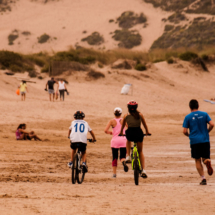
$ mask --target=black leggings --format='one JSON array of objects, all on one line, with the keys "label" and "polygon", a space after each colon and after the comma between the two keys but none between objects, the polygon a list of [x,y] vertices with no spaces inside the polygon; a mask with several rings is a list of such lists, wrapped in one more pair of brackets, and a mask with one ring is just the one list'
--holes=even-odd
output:
[{"label": "black leggings", "polygon": [[60,94],[60,99],[62,96],[64,102],[64,91],[66,90],[59,90]]},{"label": "black leggings", "polygon": [[127,158],[126,157],[126,148],[112,148],[112,155],[113,157],[112,166],[117,166],[118,154],[118,150],[120,150],[120,160]]}]

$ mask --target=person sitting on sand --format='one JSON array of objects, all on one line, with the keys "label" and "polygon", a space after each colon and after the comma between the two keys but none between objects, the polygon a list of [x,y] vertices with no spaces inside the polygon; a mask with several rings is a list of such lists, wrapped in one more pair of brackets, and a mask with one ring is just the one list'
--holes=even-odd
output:
[{"label": "person sitting on sand", "polygon": [[[120,151],[120,160],[122,164],[124,167],[124,171],[126,172],[128,171],[128,167],[125,162],[126,154],[126,138],[123,136],[118,136],[120,132],[122,124],[122,117],[121,119],[122,109],[118,107],[114,109],[114,113],[115,117],[109,121],[105,129],[105,133],[108,134],[113,135],[111,142],[112,156],[113,177],[114,178],[116,178],[116,174],[118,155],[118,151]],[[109,128],[112,127],[112,131],[109,131]],[[125,135],[125,130],[123,132]]]},{"label": "person sitting on sand", "polygon": [[50,81],[49,79],[46,84],[45,90],[47,91],[47,85],[48,87],[49,98],[51,102],[52,101],[51,96],[52,94],[53,96],[53,102],[55,97],[54,84],[57,83],[58,84],[56,80],[54,80],[53,76]]},{"label": "person sitting on sand", "polygon": [[20,88],[21,98],[22,101],[25,101],[26,95],[26,90],[28,92],[26,81],[22,80],[23,81],[19,84],[21,85],[17,87]]},{"label": "person sitting on sand", "polygon": [[27,132],[25,130],[26,128],[26,124],[20,124],[17,129],[16,132],[16,139],[19,140],[30,140],[32,139],[41,141],[41,139],[33,132],[35,131]]}]

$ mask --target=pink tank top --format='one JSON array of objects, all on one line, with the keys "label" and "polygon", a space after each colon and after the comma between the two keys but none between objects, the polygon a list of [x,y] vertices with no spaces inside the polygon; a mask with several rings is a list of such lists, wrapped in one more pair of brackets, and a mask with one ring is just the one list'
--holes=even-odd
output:
[{"label": "pink tank top", "polygon": [[[117,122],[116,126],[114,127],[112,132],[113,134],[113,136],[111,142],[111,147],[114,148],[125,148],[126,146],[126,137],[124,136],[118,136],[120,132],[121,128],[121,123],[119,122],[123,119],[122,118],[116,119],[117,118],[113,119]],[[123,131],[123,134],[125,134],[125,128]]]},{"label": "pink tank top", "polygon": [[19,132],[19,128],[16,132],[16,139],[18,140],[20,138],[21,134],[21,132]]}]

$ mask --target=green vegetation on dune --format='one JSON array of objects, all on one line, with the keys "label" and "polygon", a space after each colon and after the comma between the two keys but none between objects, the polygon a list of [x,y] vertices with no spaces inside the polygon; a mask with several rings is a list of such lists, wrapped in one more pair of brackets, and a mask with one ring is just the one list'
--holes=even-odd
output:
[{"label": "green vegetation on dune", "polygon": [[0,12],[12,11],[11,10],[11,5],[17,1],[15,0],[0,0]]},{"label": "green vegetation on dune", "polygon": [[101,34],[97,32],[93,32],[92,34],[87,37],[84,38],[80,41],[85,41],[90,45],[101,45],[104,41],[104,39],[102,35],[99,35]]},{"label": "green vegetation on dune", "polygon": [[29,72],[34,70],[33,64],[25,59],[21,54],[16,53],[8,51],[0,51],[0,68],[9,69],[12,71],[16,72],[20,72],[27,71]]},{"label": "green vegetation on dune", "polygon": [[117,18],[117,22],[119,23],[119,27],[124,28],[126,29],[131,28],[137,24],[146,23],[147,21],[147,20],[146,16],[142,13],[140,15],[133,13],[135,12],[129,11],[125,11],[127,12],[123,12],[120,17]]},{"label": "green vegetation on dune", "polygon": [[167,11],[177,11],[185,8],[186,7],[187,7],[192,3],[196,1],[197,0],[143,0],[147,3],[149,3],[153,4],[154,7],[159,7],[164,10]]},{"label": "green vegetation on dune", "polygon": [[185,48],[195,48],[202,49],[206,46],[215,45],[215,22],[214,22],[210,20],[202,21],[194,20],[191,25],[187,27],[185,25],[184,27],[180,26],[175,27],[175,29],[165,32],[164,33],[161,37],[156,40],[151,47],[151,49],[165,49],[172,48],[170,49]]},{"label": "green vegetation on dune", "polygon": [[215,15],[215,1],[207,0],[202,0],[197,2],[196,2],[193,8],[189,8],[185,11],[188,13],[199,13],[210,14]]},{"label": "green vegetation on dune", "polygon": [[184,21],[188,20],[186,16],[182,13],[178,12],[175,13],[168,17],[168,21],[176,24],[181,23],[179,22]]},{"label": "green vegetation on dune", "polygon": [[130,49],[141,44],[142,40],[142,38],[138,31],[134,30],[130,31],[126,29],[122,29],[124,30],[116,30],[114,33],[113,37],[116,41],[120,41],[118,45],[118,46],[122,48],[126,48]]},{"label": "green vegetation on dune", "polygon": [[39,37],[38,38],[38,43],[46,43],[50,38],[50,36],[46,34],[44,34]]}]

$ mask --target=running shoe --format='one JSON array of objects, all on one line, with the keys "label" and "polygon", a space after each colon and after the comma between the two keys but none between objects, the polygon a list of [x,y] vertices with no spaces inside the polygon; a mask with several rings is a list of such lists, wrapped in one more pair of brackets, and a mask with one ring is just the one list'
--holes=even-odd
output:
[{"label": "running shoe", "polygon": [[131,161],[130,156],[127,156],[125,162],[126,163],[131,163]]},{"label": "running shoe", "polygon": [[122,162],[122,163],[124,167],[124,171],[127,172],[128,172],[128,168],[129,170],[128,166],[127,166],[125,161]]},{"label": "running shoe", "polygon": [[203,179],[200,183],[200,185],[207,185],[207,183],[206,179]]},{"label": "running shoe", "polygon": [[83,170],[85,173],[88,172],[88,168],[85,162],[82,163]]},{"label": "running shoe", "polygon": [[113,174],[112,178],[116,178],[116,174]]},{"label": "running shoe", "polygon": [[211,161],[207,160],[209,161],[205,161],[207,162],[205,163],[208,171],[208,175],[210,175],[210,177],[213,173],[213,169],[211,165]]},{"label": "running shoe", "polygon": [[146,171],[143,169],[141,173],[141,177],[143,178],[147,178],[148,177]]},{"label": "running shoe", "polygon": [[70,162],[66,164],[69,166],[67,167],[72,168],[73,164],[73,162]]}]

